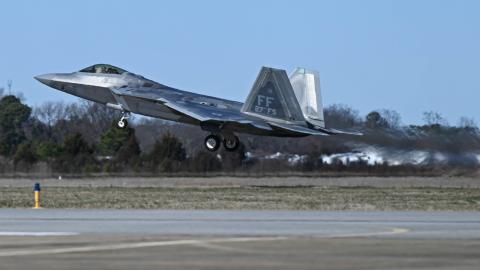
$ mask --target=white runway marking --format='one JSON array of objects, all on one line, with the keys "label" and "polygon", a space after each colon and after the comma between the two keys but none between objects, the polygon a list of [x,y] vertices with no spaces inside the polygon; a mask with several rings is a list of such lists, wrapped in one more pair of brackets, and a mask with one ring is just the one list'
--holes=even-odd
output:
[{"label": "white runway marking", "polygon": [[236,248],[224,246],[223,245],[215,244],[207,242],[203,242],[201,243],[197,243],[192,245],[199,247],[220,251],[235,252],[248,253],[257,252],[255,251],[249,250]]},{"label": "white runway marking", "polygon": [[333,235],[329,236],[325,236],[324,238],[340,238],[359,237],[367,237],[384,236],[402,234],[409,232],[410,232],[410,230],[405,228],[393,228],[391,231],[377,232],[368,233],[346,234]]},{"label": "white runway marking", "polygon": [[193,245],[211,242],[219,243],[226,242],[236,242],[259,241],[269,241],[283,239],[283,237],[258,237],[256,238],[229,238],[223,239],[201,240],[176,240],[168,241],[146,242],[128,243],[104,245],[65,248],[45,249],[26,250],[10,251],[0,252],[0,257],[35,255],[57,254],[102,251],[106,251],[126,249],[166,246],[189,245]]},{"label": "white runway marking", "polygon": [[[232,238],[223,238],[199,240],[195,240],[191,239],[187,240],[158,241],[152,242],[146,242],[126,243],[102,245],[98,245],[79,247],[58,248],[50,249],[38,249],[17,250],[0,252],[0,257],[20,256],[37,255],[57,254],[105,251],[140,248],[183,245],[192,245],[207,248],[235,251],[235,249],[209,244],[222,243],[249,242],[258,241],[266,241],[285,240],[290,238],[288,237],[234,237]],[[366,233],[350,234],[334,235],[318,236],[315,238],[336,238],[359,237],[364,237],[381,236],[401,234],[408,232],[408,229],[398,228],[393,228],[392,230],[373,233]]]},{"label": "white runway marking", "polygon": [[0,232],[0,236],[45,236],[69,236],[78,235],[78,233],[72,232]]}]

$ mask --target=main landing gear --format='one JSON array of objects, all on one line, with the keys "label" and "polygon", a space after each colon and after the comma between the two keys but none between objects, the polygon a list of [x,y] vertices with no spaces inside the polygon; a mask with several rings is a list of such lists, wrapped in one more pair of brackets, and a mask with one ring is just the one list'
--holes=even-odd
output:
[{"label": "main landing gear", "polygon": [[223,138],[220,136],[215,134],[211,134],[205,138],[205,146],[207,150],[213,152],[217,151],[222,143],[226,151],[235,151],[238,147],[240,143],[238,137],[234,135],[227,136]]},{"label": "main landing gear", "polygon": [[125,129],[128,125],[128,123],[127,118],[128,120],[130,116],[130,112],[123,112],[123,114],[121,118],[117,123],[117,127],[121,129]]}]

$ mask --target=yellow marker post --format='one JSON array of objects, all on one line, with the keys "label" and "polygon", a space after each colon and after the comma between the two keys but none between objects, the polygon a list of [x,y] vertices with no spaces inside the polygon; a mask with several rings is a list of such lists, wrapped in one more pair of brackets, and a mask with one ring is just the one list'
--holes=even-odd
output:
[{"label": "yellow marker post", "polygon": [[35,183],[34,188],[34,196],[35,202],[34,209],[38,209],[42,208],[40,206],[40,192],[41,190],[40,185],[39,183]]}]

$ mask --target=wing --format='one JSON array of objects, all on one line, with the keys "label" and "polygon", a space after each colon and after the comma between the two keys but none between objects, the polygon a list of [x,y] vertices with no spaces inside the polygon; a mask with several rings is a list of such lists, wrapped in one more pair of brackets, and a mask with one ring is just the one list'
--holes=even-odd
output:
[{"label": "wing", "polygon": [[[155,89],[139,87],[141,88],[124,88],[111,90],[117,95],[121,97],[122,101],[130,111],[137,112],[141,109],[139,107],[147,107],[160,104],[166,107],[175,113],[190,119],[190,122],[195,122],[209,124],[216,124],[224,126],[226,125],[243,128],[250,128],[259,129],[265,131],[272,131],[273,129],[265,122],[245,115],[240,112],[241,103],[233,102],[229,102],[207,96],[199,95],[178,90],[161,92]],[[156,115],[148,114],[147,115],[155,116]]]},{"label": "wing", "polygon": [[240,109],[242,105],[241,103],[226,101],[207,96],[199,95],[178,90],[164,93],[159,93],[148,88],[124,88],[112,90],[116,95],[121,97],[120,103],[125,103],[127,108],[131,108],[135,102],[132,100],[142,100],[142,103],[136,102],[136,108],[129,109],[134,112],[139,111],[141,107],[149,107],[160,104],[164,106],[183,117],[187,117],[192,121],[196,122],[205,127],[211,126],[216,127],[220,126],[224,128],[228,128],[238,131],[249,131],[256,130],[267,133],[278,131],[284,134],[289,134],[293,136],[302,136],[315,135],[328,136],[329,133],[319,130],[311,129],[303,126],[266,121],[241,113]]},{"label": "wing", "polygon": [[247,118],[245,115],[225,107],[216,105],[212,103],[204,102],[199,103],[190,101],[184,101],[169,100],[165,98],[161,98],[156,100],[163,103],[161,104],[177,112],[203,123],[220,123],[223,125],[232,125],[237,126],[239,125],[248,126],[268,131],[272,131],[272,129],[269,125],[262,121],[255,120],[251,118]]}]

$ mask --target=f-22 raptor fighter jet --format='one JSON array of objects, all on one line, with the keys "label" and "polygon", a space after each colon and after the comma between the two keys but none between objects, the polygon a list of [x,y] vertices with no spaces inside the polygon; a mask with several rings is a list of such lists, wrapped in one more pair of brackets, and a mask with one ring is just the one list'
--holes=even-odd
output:
[{"label": "f-22 raptor fighter jet", "polygon": [[205,146],[210,151],[216,151],[222,143],[225,149],[233,152],[239,146],[239,140],[235,133],[246,133],[259,135],[289,137],[300,137],[312,135],[355,134],[326,128],[323,115],[323,109],[319,84],[319,77],[317,72],[301,68],[296,69],[289,78],[284,70],[263,67],[258,76],[245,103],[227,100],[180,90],[164,85],[114,66],[103,64],[97,64],[73,73],[60,73],[40,75],[34,78],[46,85],[64,92],[89,100],[100,103],[112,108],[122,111],[123,115],[118,122],[118,128],[126,128],[127,120],[132,113],[200,126],[202,130],[211,132],[205,139]]}]

